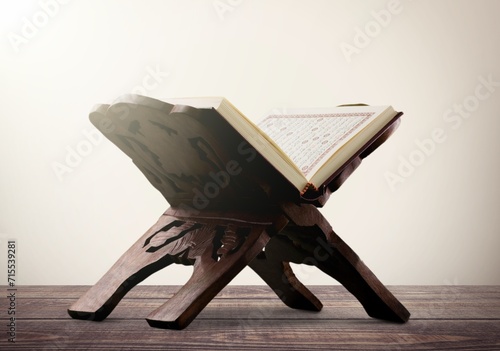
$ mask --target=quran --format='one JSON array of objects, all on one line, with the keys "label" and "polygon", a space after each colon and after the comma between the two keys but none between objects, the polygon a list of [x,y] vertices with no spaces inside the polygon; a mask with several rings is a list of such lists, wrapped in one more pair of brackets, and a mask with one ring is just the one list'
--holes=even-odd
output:
[{"label": "quran", "polygon": [[[333,108],[306,110],[287,111],[287,114],[273,115],[268,116],[258,124],[264,139],[262,143],[266,145],[261,152],[278,170],[290,180],[297,189],[303,192],[309,187],[317,188],[322,185],[360,149],[368,142],[384,127],[395,118],[397,114],[391,106],[345,106]],[[245,135],[251,144],[254,135]],[[232,126],[237,127],[236,123]]]}]

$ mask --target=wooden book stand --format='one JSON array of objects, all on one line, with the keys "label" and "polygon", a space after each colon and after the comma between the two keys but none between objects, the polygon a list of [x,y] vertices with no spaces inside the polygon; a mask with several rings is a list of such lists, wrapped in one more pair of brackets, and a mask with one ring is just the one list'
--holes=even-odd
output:
[{"label": "wooden book stand", "polygon": [[130,289],[155,272],[173,263],[194,266],[193,274],[187,283],[163,305],[148,315],[147,320],[151,327],[184,329],[199,313],[245,266],[249,265],[273,290],[286,305],[293,308],[320,311],[323,305],[294,275],[288,262],[314,265],[338,281],[357,298],[371,317],[403,323],[409,319],[409,312],[361,261],[354,251],[338,237],[316,207],[324,205],[331,193],[336,190],[367,156],[388,138],[399,124],[399,115],[372,139],[320,188],[301,194],[253,148],[214,109],[197,109],[187,106],[173,105],[149,98],[129,95],[111,105],[99,105],[90,116],[91,122],[128,155],[147,178],[163,195],[171,205],[155,224],[132,246],[90,290],[67,310],[72,318],[99,321],[107,317]]}]

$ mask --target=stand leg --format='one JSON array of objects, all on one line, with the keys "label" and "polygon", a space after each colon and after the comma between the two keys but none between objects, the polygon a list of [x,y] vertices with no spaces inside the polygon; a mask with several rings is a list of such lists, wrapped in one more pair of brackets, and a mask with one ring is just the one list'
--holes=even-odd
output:
[{"label": "stand leg", "polygon": [[[280,299],[288,306],[292,308],[315,311],[320,311],[323,307],[319,299],[302,284],[295,276],[288,262],[277,260],[273,260],[267,255],[268,249],[266,245],[266,251],[259,254],[249,265],[273,290]],[[268,245],[276,241],[273,238]]]},{"label": "stand leg", "polygon": [[[183,250],[181,245],[180,250],[168,245],[158,249],[152,245],[161,236],[176,240],[183,237],[190,232],[195,229],[196,223],[177,220],[173,217],[164,215],[128,250],[121,257],[102,278],[75,303],[67,311],[72,318],[100,321],[106,318],[130,289],[152,274],[178,260]],[[189,260],[184,260],[186,264],[190,264]]]},{"label": "stand leg", "polygon": [[249,231],[248,235],[238,237],[238,232],[226,231],[221,239],[224,246],[216,252],[221,258],[214,257],[212,247],[207,247],[201,256],[195,261],[193,274],[187,283],[170,299],[147,317],[148,324],[153,327],[175,329],[184,329],[218,293],[256,256],[262,251],[269,239],[264,226],[253,225]]},{"label": "stand leg", "polygon": [[274,236],[266,248],[266,253],[273,256],[273,258],[288,262],[312,264],[338,281],[360,301],[369,316],[376,318],[403,323],[409,319],[410,313],[378,279],[360,259],[354,251],[336,235],[326,220],[314,206],[310,205],[299,206],[287,203],[283,208],[289,219],[296,225],[288,227],[278,235]]}]

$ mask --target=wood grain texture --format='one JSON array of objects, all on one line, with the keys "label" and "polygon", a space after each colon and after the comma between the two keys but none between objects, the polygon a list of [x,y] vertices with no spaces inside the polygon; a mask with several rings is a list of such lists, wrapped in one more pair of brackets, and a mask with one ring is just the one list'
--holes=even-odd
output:
[{"label": "wood grain texture", "polygon": [[268,221],[272,215],[268,214],[259,220],[259,216],[250,217],[248,213],[244,213],[240,216],[234,210],[229,217],[220,213],[204,213],[202,217],[196,217],[191,214],[187,217],[178,216],[179,211],[167,210],[151,228],[126,252],[119,259],[101,279],[67,310],[70,316],[76,319],[101,321],[109,315],[125,295],[136,285],[155,272],[173,263],[188,265],[194,265],[193,275],[183,288],[171,300],[151,314],[148,320],[153,325],[180,329],[187,326],[215,295],[239,273],[264,247],[270,238],[265,229],[270,226],[270,232],[275,231],[275,223],[286,223],[278,213],[273,216],[274,220]]},{"label": "wood grain texture", "polygon": [[[158,306],[178,290],[179,286],[138,286],[128,294],[107,320],[100,322],[88,322],[72,319],[65,315],[65,307],[87,290],[89,286],[18,286],[17,334],[16,345],[8,345],[6,339],[0,340],[1,350],[71,350],[86,349],[103,350],[360,350],[500,350],[500,286],[391,286],[390,289],[413,311],[413,318],[407,324],[395,324],[367,318],[359,302],[341,286],[310,286],[311,291],[323,300],[324,307],[320,313],[290,309],[281,303],[268,286],[228,286],[215,297],[186,330],[176,331],[150,328],[144,318],[152,307]],[[7,317],[1,313],[2,323]]]},{"label": "wood grain texture", "polygon": [[195,262],[192,275],[186,284],[171,298],[164,304],[149,314],[147,318],[148,323],[154,327],[178,329],[182,329],[189,325],[192,321],[215,296],[251,261],[258,255],[269,241],[269,237],[262,226],[253,226],[245,237],[238,236],[236,231],[229,231],[230,234],[220,238],[220,247],[215,251],[215,255],[220,255],[220,260],[215,260],[211,251],[206,249],[201,256]]},{"label": "wood grain texture", "polygon": [[358,299],[364,307],[369,316],[395,322],[407,322],[411,314],[378,279],[351,248],[335,233],[328,222],[314,206],[309,204],[298,205],[290,203],[284,203],[281,208],[290,220],[290,224],[270,241],[266,248],[266,253],[271,260],[279,262],[283,261],[313,265],[317,267],[325,273],[338,281]]},{"label": "wood grain texture", "polygon": [[[293,310],[286,307],[277,299],[269,286],[238,286],[230,285],[219,293],[200,314],[198,318],[205,319],[222,318],[219,310],[232,314],[246,314],[257,308],[273,309],[273,318],[291,318],[295,316],[301,318],[328,319],[358,319],[367,320],[366,313],[360,303],[342,285],[320,286],[309,286],[309,290],[322,301],[323,307],[321,313],[312,313],[308,311]],[[391,286],[387,287],[412,311],[412,319],[500,319],[500,295],[498,286]],[[90,288],[87,286],[21,286],[19,290],[19,301],[23,302],[17,307],[24,318],[36,318],[42,316],[53,318],[67,318],[65,308],[76,300]],[[140,319],[172,297],[182,286],[147,286],[139,285],[129,292],[108,318],[127,319]]]}]

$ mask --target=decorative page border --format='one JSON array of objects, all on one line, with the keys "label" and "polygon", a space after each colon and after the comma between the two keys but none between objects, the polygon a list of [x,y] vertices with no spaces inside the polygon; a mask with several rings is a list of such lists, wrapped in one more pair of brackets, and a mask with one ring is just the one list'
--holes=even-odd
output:
[{"label": "decorative page border", "polygon": [[363,125],[368,120],[376,113],[374,112],[360,112],[356,113],[355,112],[351,113],[333,113],[311,114],[304,114],[282,115],[271,115],[267,117],[258,124],[264,125],[268,119],[293,118],[324,118],[347,117],[364,117],[354,126],[346,133],[336,142],[329,147],[320,155],[313,162],[306,170],[301,170],[303,174],[307,177],[310,171],[315,168],[318,164],[324,157],[327,154],[344,140],[352,134],[354,130],[357,130],[359,126]]}]

